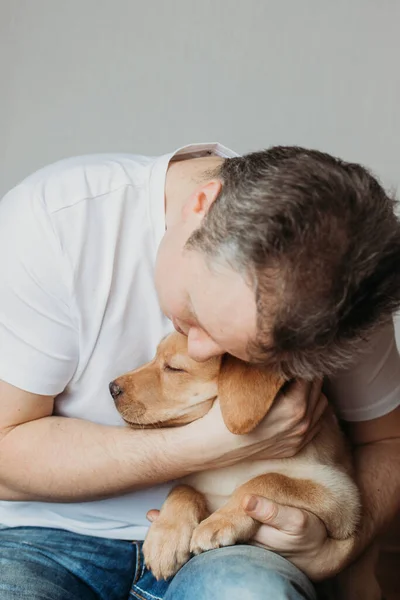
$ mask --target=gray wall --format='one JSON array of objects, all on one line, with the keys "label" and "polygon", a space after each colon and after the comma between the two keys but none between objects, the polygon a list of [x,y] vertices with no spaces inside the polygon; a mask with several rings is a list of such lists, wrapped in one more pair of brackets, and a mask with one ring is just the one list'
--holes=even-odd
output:
[{"label": "gray wall", "polygon": [[242,152],[278,143],[297,144],[320,148],[370,166],[391,186],[399,182],[400,134],[400,44],[399,40],[400,2],[396,0],[11,0],[0,0],[0,72],[1,76],[0,113],[0,194],[34,169],[65,156],[93,152],[122,151],[157,154],[191,141],[219,140]]},{"label": "gray wall", "polygon": [[400,2],[396,0],[0,0],[0,195],[34,169],[65,156],[95,152],[119,151],[158,154],[192,141],[218,140],[242,152],[278,143],[303,145],[319,148],[371,167],[387,185],[396,187],[400,178],[400,44],[399,40]]}]

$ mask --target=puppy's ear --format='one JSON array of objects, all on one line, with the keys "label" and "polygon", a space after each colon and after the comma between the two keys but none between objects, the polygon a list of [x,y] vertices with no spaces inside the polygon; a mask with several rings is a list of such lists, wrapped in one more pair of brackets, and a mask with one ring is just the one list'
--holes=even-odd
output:
[{"label": "puppy's ear", "polygon": [[284,382],[283,378],[269,370],[253,366],[229,355],[225,355],[222,360],[218,383],[218,397],[224,422],[231,432],[237,434],[244,434],[252,431],[260,422],[268,412],[279,390]]}]

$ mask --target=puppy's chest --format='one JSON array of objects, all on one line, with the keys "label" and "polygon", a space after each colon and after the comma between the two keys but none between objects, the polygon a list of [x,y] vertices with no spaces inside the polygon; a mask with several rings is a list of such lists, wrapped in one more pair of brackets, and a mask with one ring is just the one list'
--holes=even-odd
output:
[{"label": "puppy's chest", "polygon": [[273,472],[290,475],[290,460],[281,459],[277,460],[270,460],[244,461],[229,467],[218,469],[210,470],[190,475],[184,478],[182,482],[192,487],[204,495],[206,498],[209,510],[213,512],[226,503],[229,498],[237,488],[251,479],[260,475]]}]

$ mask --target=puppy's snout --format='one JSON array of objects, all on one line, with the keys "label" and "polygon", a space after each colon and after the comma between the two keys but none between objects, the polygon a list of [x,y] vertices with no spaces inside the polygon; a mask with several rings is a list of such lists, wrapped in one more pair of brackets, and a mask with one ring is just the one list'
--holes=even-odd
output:
[{"label": "puppy's snout", "polygon": [[114,381],[112,381],[109,385],[109,389],[112,396],[115,401],[123,392],[123,389]]}]

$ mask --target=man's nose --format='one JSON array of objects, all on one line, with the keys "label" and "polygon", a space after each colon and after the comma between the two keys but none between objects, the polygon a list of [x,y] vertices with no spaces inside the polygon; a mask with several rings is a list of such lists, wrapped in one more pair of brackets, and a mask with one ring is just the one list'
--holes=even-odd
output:
[{"label": "man's nose", "polygon": [[111,394],[114,399],[114,401],[117,397],[123,393],[123,389],[114,381],[112,381],[109,385],[109,389]]}]

